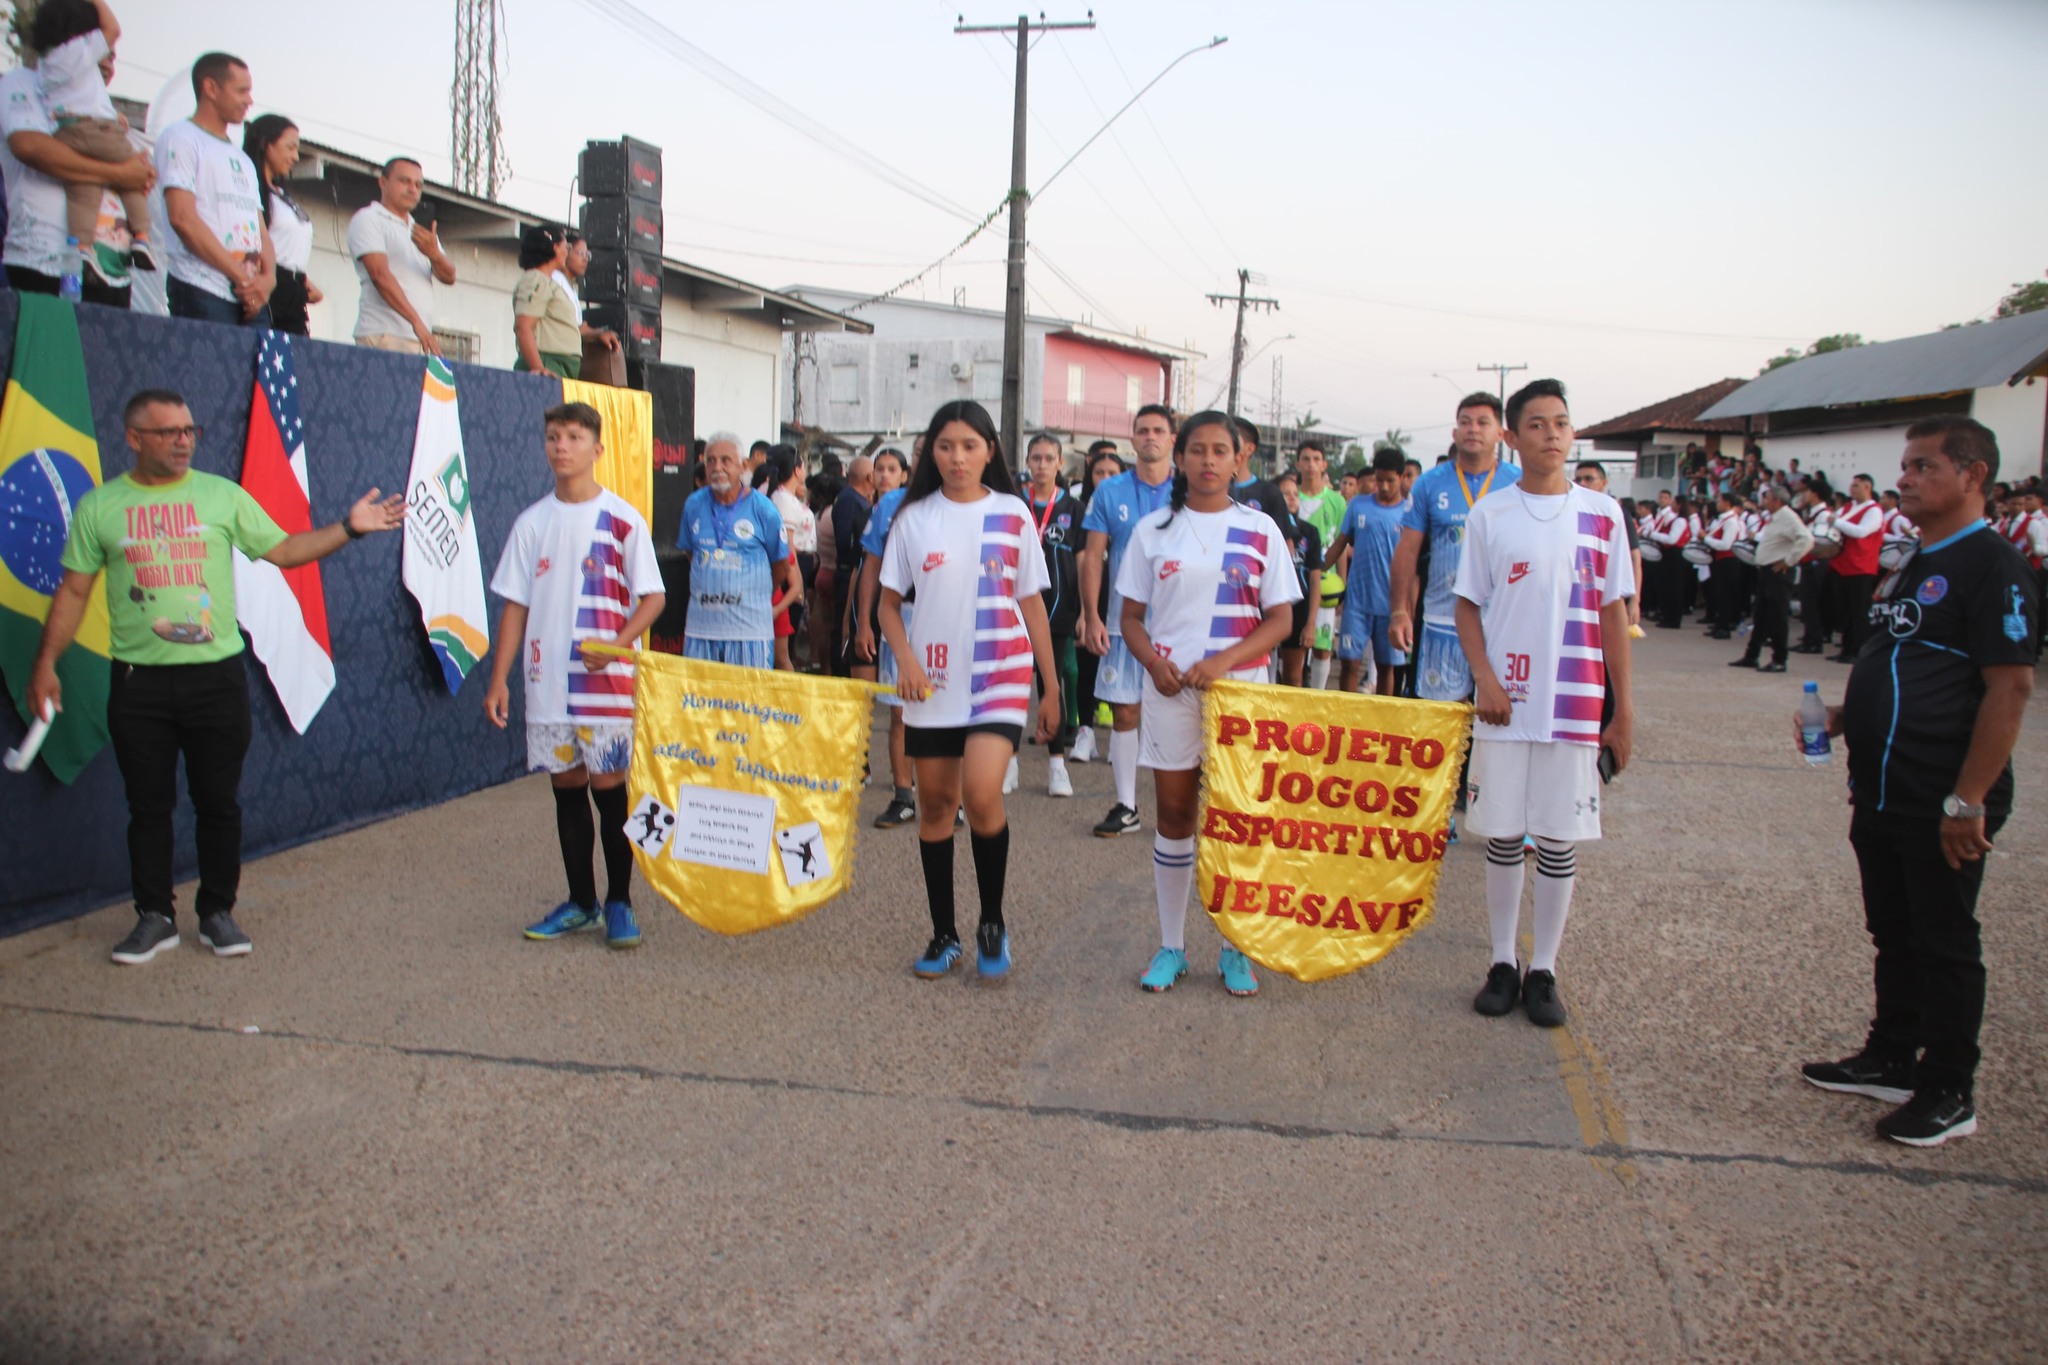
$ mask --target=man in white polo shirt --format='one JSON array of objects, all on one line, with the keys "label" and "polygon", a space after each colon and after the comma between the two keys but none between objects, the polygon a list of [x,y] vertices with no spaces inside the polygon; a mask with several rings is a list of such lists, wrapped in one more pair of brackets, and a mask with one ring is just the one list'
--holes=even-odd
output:
[{"label": "man in white polo shirt", "polygon": [[155,163],[171,232],[165,235],[166,296],[170,313],[177,317],[262,328],[270,327],[269,297],[276,283],[274,250],[265,225],[254,163],[226,130],[242,122],[253,102],[251,73],[245,63],[230,54],[209,51],[195,61],[190,74],[197,105],[192,118],[165,129],[155,143]]},{"label": "man in white polo shirt", "polygon": [[347,242],[361,285],[360,313],[353,333],[356,344],[399,353],[442,355],[433,335],[432,283],[455,284],[456,270],[442,250],[435,230],[411,220],[424,190],[424,173],[418,162],[400,156],[387,162],[378,179],[380,199],[357,212],[350,221]]}]

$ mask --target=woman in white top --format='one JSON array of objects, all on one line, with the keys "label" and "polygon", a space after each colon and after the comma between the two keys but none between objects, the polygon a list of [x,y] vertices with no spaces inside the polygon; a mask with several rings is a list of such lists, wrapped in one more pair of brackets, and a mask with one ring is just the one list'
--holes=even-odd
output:
[{"label": "woman in white top", "polygon": [[259,194],[275,251],[277,283],[270,300],[273,329],[300,335],[309,334],[309,307],[322,302],[325,296],[307,277],[313,245],[313,228],[309,216],[282,186],[300,158],[298,127],[279,114],[266,114],[250,121],[245,128],[244,150],[258,170]]},{"label": "woman in white top", "polygon": [[[794,449],[786,444],[772,446],[760,470],[760,484],[782,519],[784,540],[794,555],[808,601],[817,576],[817,519],[806,500],[806,474]],[[800,605],[777,617],[775,634],[776,670],[795,671],[791,642],[805,629],[805,609]]]},{"label": "woman in white top", "polygon": [[[1143,683],[1138,764],[1154,771],[1156,820],[1153,878],[1163,944],[1139,982],[1147,991],[1164,992],[1187,972],[1184,915],[1193,880],[1203,731],[1202,692],[1217,679],[1264,682],[1271,651],[1282,643],[1292,626],[1292,604],[1303,595],[1282,530],[1263,511],[1231,500],[1237,453],[1237,428],[1227,413],[1204,411],[1186,420],[1175,439],[1176,467],[1168,508],[1144,516],[1134,530],[1120,567],[1115,590],[1123,597],[1121,628],[1126,647],[1148,675]],[[1229,993],[1247,997],[1259,989],[1247,958],[1228,944],[1219,955],[1219,972]]]},{"label": "woman in white top", "polygon": [[[898,662],[897,693],[902,700],[907,752],[915,763],[920,849],[934,937],[912,970],[925,980],[947,975],[963,956],[954,917],[953,828],[963,797],[980,897],[977,964],[984,979],[1006,976],[1012,962],[1003,908],[1009,838],[1001,785],[1029,720],[1034,676],[1056,679],[1043,591],[1050,581],[1029,509],[1018,495],[989,413],[969,399],[941,405],[926,432],[924,452],[891,525],[880,569],[879,626]],[[1036,737],[1042,742],[1060,730],[1062,715],[1055,681],[1037,708]],[[900,605],[914,591],[917,609],[906,627]]]}]

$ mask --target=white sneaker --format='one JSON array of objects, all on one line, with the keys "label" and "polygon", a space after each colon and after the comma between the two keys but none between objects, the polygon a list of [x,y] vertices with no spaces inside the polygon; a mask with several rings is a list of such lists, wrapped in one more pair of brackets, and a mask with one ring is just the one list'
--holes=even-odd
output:
[{"label": "white sneaker", "polygon": [[1070,776],[1064,763],[1055,758],[1049,769],[1047,789],[1048,795],[1052,797],[1071,797],[1074,791]]},{"label": "white sneaker", "polygon": [[1012,794],[1018,790],[1020,783],[1018,759],[1013,755],[1008,762],[1001,790],[1004,795]]},{"label": "white sneaker", "polygon": [[1083,726],[1078,731],[1068,756],[1071,761],[1077,763],[1087,763],[1096,757],[1096,743],[1092,727]]}]

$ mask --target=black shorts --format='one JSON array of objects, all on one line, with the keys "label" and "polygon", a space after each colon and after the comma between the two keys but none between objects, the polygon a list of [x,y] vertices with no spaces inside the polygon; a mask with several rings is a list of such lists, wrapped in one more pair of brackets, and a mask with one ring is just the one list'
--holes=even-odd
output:
[{"label": "black shorts", "polygon": [[1305,597],[1293,603],[1293,613],[1290,633],[1280,645],[1282,649],[1301,649],[1300,641],[1303,633],[1313,619],[1318,606],[1313,598]]},{"label": "black shorts", "polygon": [[1018,724],[985,723],[956,727],[922,727],[905,725],[905,756],[912,758],[963,758],[968,737],[973,734],[993,734],[1008,740],[1014,751],[1021,742],[1023,727]]}]

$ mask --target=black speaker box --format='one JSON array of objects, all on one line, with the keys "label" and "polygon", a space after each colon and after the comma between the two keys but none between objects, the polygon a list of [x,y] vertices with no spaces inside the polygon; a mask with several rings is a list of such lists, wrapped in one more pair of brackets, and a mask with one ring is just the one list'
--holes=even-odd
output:
[{"label": "black speaker box", "polygon": [[621,338],[621,352],[627,361],[660,361],[662,336],[661,310],[613,301],[591,300],[586,307],[585,320],[590,325],[611,330]]},{"label": "black speaker box", "polygon": [[592,247],[590,266],[580,293],[585,300],[595,302],[625,302],[644,307],[660,308],[663,295],[663,273],[659,256],[607,247]]},{"label": "black speaker box", "polygon": [[579,183],[584,196],[628,196],[659,206],[662,198],[662,150],[629,137],[617,142],[589,142],[579,157]]},{"label": "black speaker box", "polygon": [[593,249],[628,250],[658,257],[662,254],[663,228],[662,212],[659,206],[619,195],[588,198],[581,207],[579,227]]}]

